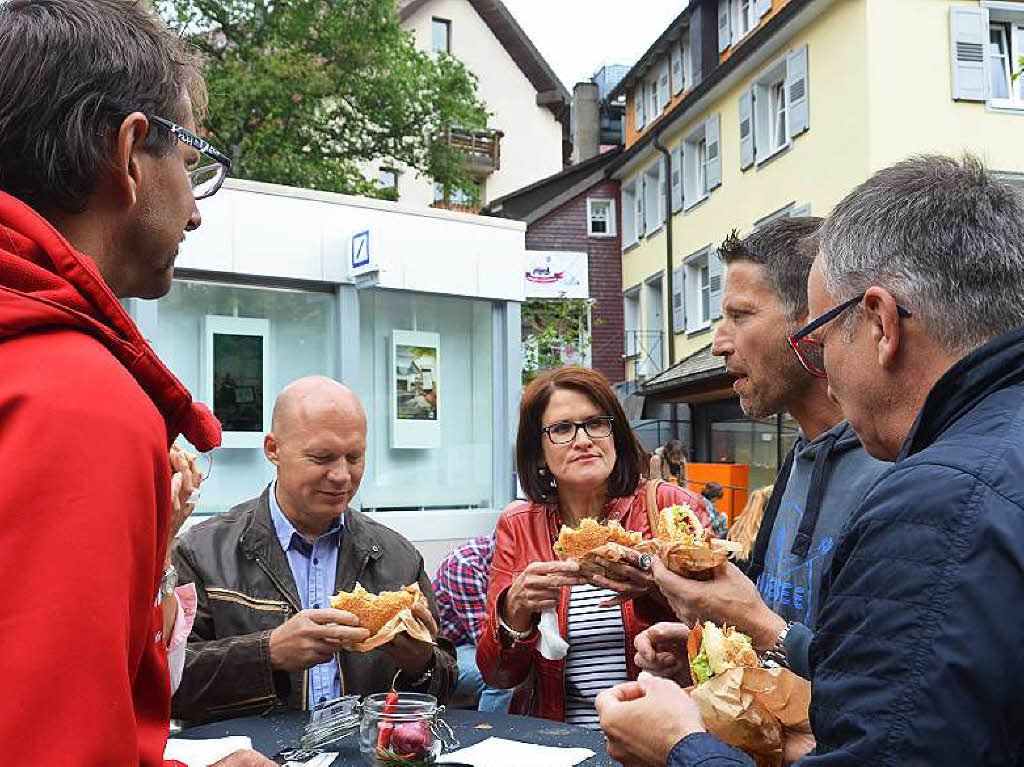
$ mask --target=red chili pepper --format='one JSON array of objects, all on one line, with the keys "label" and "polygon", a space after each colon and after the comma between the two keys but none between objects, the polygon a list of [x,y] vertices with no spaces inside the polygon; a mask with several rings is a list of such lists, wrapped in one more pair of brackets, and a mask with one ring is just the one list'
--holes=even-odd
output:
[{"label": "red chili pepper", "polygon": [[[394,725],[385,719],[381,722],[378,735],[377,746],[378,749],[388,749]],[[392,712],[399,699],[399,693],[393,689],[386,696],[382,713],[385,715]]]}]

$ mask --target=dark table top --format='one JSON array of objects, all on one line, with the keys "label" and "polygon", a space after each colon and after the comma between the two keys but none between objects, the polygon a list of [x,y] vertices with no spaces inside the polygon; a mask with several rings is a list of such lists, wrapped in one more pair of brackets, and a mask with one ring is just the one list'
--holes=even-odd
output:
[{"label": "dark table top", "polygon": [[[581,763],[581,767],[611,767],[615,764],[607,754],[604,737],[601,732],[537,718],[454,709],[444,710],[442,717],[452,728],[460,742],[460,748],[470,746],[492,736],[547,746],[590,748],[597,755]],[[308,712],[285,712],[261,717],[249,717],[227,720],[193,727],[180,732],[174,737],[198,739],[243,735],[251,738],[254,749],[271,757],[286,749],[296,747],[309,717]],[[328,748],[341,753],[334,763],[334,767],[361,767],[365,765],[359,752],[358,734],[352,734]]]}]

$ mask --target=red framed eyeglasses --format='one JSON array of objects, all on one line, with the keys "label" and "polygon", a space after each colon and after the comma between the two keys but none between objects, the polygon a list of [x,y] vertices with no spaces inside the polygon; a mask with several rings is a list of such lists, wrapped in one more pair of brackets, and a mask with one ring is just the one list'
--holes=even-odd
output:
[{"label": "red framed eyeglasses", "polygon": [[[858,304],[864,297],[866,293],[861,293],[823,314],[797,332],[788,337],[788,343],[804,370],[811,375],[820,378],[827,378],[827,373],[824,366],[823,357],[824,344],[817,339],[809,338],[809,334],[835,319],[848,309]],[[905,318],[912,316],[909,310],[897,304],[898,315]]]}]

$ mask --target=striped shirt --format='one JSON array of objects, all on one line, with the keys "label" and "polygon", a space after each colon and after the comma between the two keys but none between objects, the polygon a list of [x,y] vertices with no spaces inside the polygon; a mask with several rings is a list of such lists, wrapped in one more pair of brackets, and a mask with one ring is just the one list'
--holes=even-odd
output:
[{"label": "striped shirt", "polygon": [[616,596],[615,592],[586,584],[571,587],[568,615],[568,636],[569,648],[565,664],[565,714],[567,723],[599,730],[599,722],[595,707],[596,696],[602,691],[617,684],[628,681],[628,672],[625,655],[625,635],[620,606],[598,608],[600,602]]}]

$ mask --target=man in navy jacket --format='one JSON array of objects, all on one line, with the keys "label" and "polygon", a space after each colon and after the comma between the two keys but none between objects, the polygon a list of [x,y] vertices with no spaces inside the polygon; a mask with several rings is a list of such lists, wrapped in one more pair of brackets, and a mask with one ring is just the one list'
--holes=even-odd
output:
[{"label": "man in navy jacket", "polygon": [[[1012,190],[995,180],[975,158],[920,157],[878,172],[841,202],[826,221],[808,287],[811,314],[819,318],[794,336],[809,366],[827,370],[830,390],[870,454],[895,465],[878,479],[844,529],[825,579],[820,623],[809,651],[812,680],[811,726],[818,744],[800,765],[1024,765],[1024,711],[1020,682],[1024,673],[1024,441],[1024,205]],[[753,764],[749,757],[707,735],[693,701],[670,681],[646,679],[607,691],[598,703],[611,754],[627,764],[716,767]]]}]

